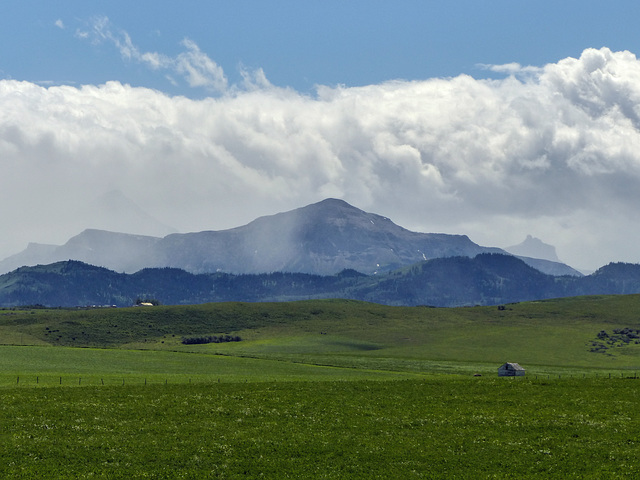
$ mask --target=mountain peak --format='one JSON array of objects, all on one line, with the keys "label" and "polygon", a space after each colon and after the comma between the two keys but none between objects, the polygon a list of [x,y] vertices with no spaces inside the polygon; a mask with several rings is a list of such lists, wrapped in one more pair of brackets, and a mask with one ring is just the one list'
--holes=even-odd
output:
[{"label": "mountain peak", "polygon": [[334,214],[344,215],[349,214],[367,214],[367,213],[343,200],[335,198],[327,198],[321,201],[299,208],[293,211],[304,212],[319,212],[325,215]]},{"label": "mountain peak", "polygon": [[560,262],[554,246],[545,243],[541,240],[529,234],[524,241],[517,245],[511,246],[504,249],[511,254],[521,256],[547,260],[555,262]]},{"label": "mountain peak", "polygon": [[[366,274],[379,274],[412,264],[439,257],[474,257],[480,253],[504,253],[503,250],[477,245],[464,235],[413,232],[396,224],[386,217],[361,210],[340,199],[327,198],[322,201],[293,210],[259,218],[245,225],[222,231],[207,231],[159,237],[119,233],[97,229],[87,229],[60,247],[36,248],[0,263],[0,269],[22,264],[45,263],[68,259],[72,259],[107,267],[117,271],[133,272],[146,267],[173,267],[196,273],[222,272],[237,273],[295,272],[321,274],[335,274],[348,268]],[[123,198],[119,192],[111,193],[117,203]],[[526,242],[540,242],[529,237]]]},{"label": "mountain peak", "polygon": [[337,206],[341,206],[355,209],[357,207],[354,207],[345,201],[341,199],[335,198],[327,198],[311,205],[320,205]]}]

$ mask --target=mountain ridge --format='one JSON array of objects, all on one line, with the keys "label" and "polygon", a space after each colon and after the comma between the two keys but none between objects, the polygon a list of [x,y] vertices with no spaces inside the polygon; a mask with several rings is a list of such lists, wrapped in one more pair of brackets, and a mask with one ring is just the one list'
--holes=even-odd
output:
[{"label": "mountain ridge", "polygon": [[570,276],[556,277],[542,273],[512,255],[483,253],[473,257],[444,257],[420,262],[391,272],[367,275],[349,269],[327,276],[302,273],[284,272],[239,275],[224,273],[193,274],[176,268],[146,268],[132,274],[121,273],[73,260],[32,267],[24,267],[0,276],[0,304],[3,308],[37,304],[67,307],[87,305],[130,306],[139,298],[156,300],[163,304],[191,304],[230,301],[265,302],[331,298],[351,299],[398,306],[425,305],[447,307],[482,305],[496,305],[525,301],[585,295],[624,294],[640,294],[640,264],[608,264],[589,276],[578,277]]},{"label": "mountain ridge", "polygon": [[[361,210],[340,199],[329,198],[297,209],[257,218],[245,225],[225,230],[170,234],[164,237],[157,237],[87,229],[67,241],[64,245],[53,248],[30,248],[0,262],[0,273],[5,273],[23,265],[53,262],[70,259],[101,266],[117,271],[132,273],[144,268],[178,268],[195,274],[202,273],[224,272],[236,274],[252,274],[282,271],[326,275],[334,274],[345,269],[352,269],[366,274],[383,273],[424,260],[443,257],[462,256],[473,257],[481,253],[507,253],[502,249],[477,245],[465,235],[413,232],[397,225],[386,217]],[[558,275],[582,275],[564,264],[522,257],[524,261],[547,273]]]}]

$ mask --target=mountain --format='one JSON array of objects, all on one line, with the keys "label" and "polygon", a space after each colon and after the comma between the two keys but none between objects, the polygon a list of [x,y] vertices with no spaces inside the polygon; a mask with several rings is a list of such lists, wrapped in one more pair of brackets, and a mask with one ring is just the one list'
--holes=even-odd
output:
[{"label": "mountain", "polygon": [[[429,259],[458,256],[473,257],[481,253],[505,253],[502,249],[478,246],[465,235],[412,232],[397,225],[385,217],[363,211],[341,200],[327,199],[320,202],[287,212],[258,218],[246,225],[227,230],[177,234],[161,237],[125,234],[93,229],[86,230],[59,247],[32,247],[0,262],[0,273],[8,272],[22,265],[49,263],[71,259],[105,267],[115,271],[132,273],[143,268],[172,267],[195,273],[224,272],[238,274],[254,274],[280,271],[327,275],[350,269],[366,274],[379,274]],[[546,273],[557,275],[581,275],[569,267],[559,263],[521,257],[526,262]]]},{"label": "mountain", "polygon": [[155,264],[154,250],[155,246],[161,239],[156,237],[120,233],[91,229],[87,229],[61,246],[30,244],[25,251],[9,257],[0,262],[0,272],[5,273],[26,265],[32,265],[47,264],[71,259],[94,265],[107,267],[113,270],[125,272],[133,272]]},{"label": "mountain", "polygon": [[55,253],[60,246],[36,243],[29,243],[26,249],[14,255],[8,257],[1,261],[0,262],[0,274],[9,272],[22,266],[29,265],[48,264],[62,259]]},{"label": "mountain", "polygon": [[521,259],[531,266],[545,273],[556,276],[570,275],[573,276],[583,276],[583,273],[561,262],[557,255],[555,247],[545,243],[541,240],[530,235],[527,235],[526,239],[518,245],[507,247],[503,250]]},{"label": "mountain", "polygon": [[288,212],[259,218],[244,226],[224,231],[169,235],[160,242],[159,248],[162,264],[198,273],[221,271],[233,273],[256,273],[280,271],[309,273],[325,275],[336,273],[344,269],[353,269],[366,274],[386,272],[405,265],[432,258],[454,256],[473,256],[485,252],[499,252],[499,249],[481,247],[471,241],[468,236],[412,232],[397,225],[387,218],[360,210],[341,200],[327,199],[318,203]]},{"label": "mountain", "polygon": [[563,263],[548,260],[544,259],[521,256],[513,255],[517,258],[539,271],[552,276],[573,276],[580,277],[584,275],[583,273]]},{"label": "mountain", "polygon": [[[60,260],[74,259],[98,265],[104,265],[119,271],[132,271],[147,266],[146,259],[141,261],[141,254],[146,252],[142,245],[141,238],[161,237],[176,232],[174,228],[165,225],[146,212],[119,190],[113,190],[88,201],[77,202],[77,208],[64,214],[70,224],[75,225],[77,229],[86,228],[79,235],[72,237],[64,246],[35,243],[29,243],[26,249],[0,261],[0,274],[9,272],[21,266],[52,263]],[[116,232],[135,232],[135,234],[114,233]]]},{"label": "mountain", "polygon": [[613,264],[603,267],[591,275],[582,277],[567,276],[559,277],[544,274],[511,255],[482,253],[474,257],[446,257],[424,261],[391,272],[365,275],[350,269],[327,276],[284,272],[236,275],[225,273],[192,274],[176,268],[144,269],[132,274],[118,273],[76,261],[66,261],[44,266],[24,267],[0,276],[0,307],[41,304],[48,306],[107,305],[130,306],[139,298],[155,299],[164,304],[191,304],[228,301],[287,301],[307,299],[338,298],[361,300],[390,305],[426,305],[446,307],[477,305],[496,305],[515,302],[582,295],[627,294],[640,294],[640,265]]},{"label": "mountain", "polygon": [[541,240],[530,235],[527,235],[526,239],[520,244],[504,248],[504,250],[516,256],[527,257],[546,260],[559,263],[560,261],[557,255],[555,247],[541,241]]}]

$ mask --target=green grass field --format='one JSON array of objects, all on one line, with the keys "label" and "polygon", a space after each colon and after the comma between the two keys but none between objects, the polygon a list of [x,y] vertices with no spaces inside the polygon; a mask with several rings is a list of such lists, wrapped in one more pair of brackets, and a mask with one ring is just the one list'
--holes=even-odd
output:
[{"label": "green grass field", "polygon": [[637,416],[638,381],[614,379],[545,380],[432,376],[423,380],[230,383],[221,384],[39,388],[13,388],[0,391],[1,405],[0,414],[0,477],[5,478],[388,478],[636,478],[639,458],[640,421]]},{"label": "green grass field", "polygon": [[362,369],[340,368],[270,360],[194,353],[113,349],[87,349],[63,347],[38,347],[0,346],[0,386],[52,386],[127,385],[235,382],[304,381],[346,380],[416,378],[416,374],[380,371],[373,369]]},{"label": "green grass field", "polygon": [[[640,328],[640,295],[573,298],[490,307],[449,309],[386,307],[367,303],[335,300],[264,304],[235,303],[177,307],[77,310],[13,309],[0,312],[0,478],[584,478],[634,478],[640,464],[638,405],[640,346],[635,337]],[[183,345],[182,336],[238,334],[243,341],[200,345]],[[517,361],[528,369],[526,378],[497,378],[497,367],[505,361]]]},{"label": "green grass field", "polygon": [[[466,365],[492,369],[505,361],[515,361],[530,367],[573,369],[577,372],[601,369],[637,369],[640,365],[640,344],[637,340],[592,352],[592,344],[601,330],[609,332],[623,328],[640,329],[640,295],[571,298],[506,305],[501,309],[494,307],[457,308],[391,307],[361,302],[334,300],[281,303],[231,303],[168,307],[78,310],[0,310],[0,345],[27,345],[157,350],[165,350],[275,359],[279,360],[353,367],[360,363],[393,366],[392,370],[425,371],[431,363]],[[181,345],[182,336],[226,334],[239,334],[244,341],[224,344]]]}]

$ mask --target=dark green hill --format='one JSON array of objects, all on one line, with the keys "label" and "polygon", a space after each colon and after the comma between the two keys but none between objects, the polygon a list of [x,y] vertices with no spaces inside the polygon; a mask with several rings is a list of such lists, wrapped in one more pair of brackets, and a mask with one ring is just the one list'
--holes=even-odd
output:
[{"label": "dark green hill", "polygon": [[588,276],[582,277],[545,275],[514,256],[496,254],[480,254],[473,258],[464,256],[433,259],[384,274],[365,275],[349,269],[335,275],[318,275],[282,272],[236,275],[223,273],[193,274],[174,268],[145,269],[133,274],[125,274],[75,261],[60,262],[45,266],[23,267],[0,277],[0,306],[9,307],[38,304],[53,307],[100,305],[131,306],[139,299],[153,299],[162,304],[169,305],[230,301],[284,301],[329,298],[345,298],[398,306],[427,305],[444,307],[478,305],[495,305],[504,303],[583,295],[640,293],[640,265],[611,264]]},{"label": "dark green hill", "polygon": [[195,304],[226,301],[279,301],[312,298],[325,298],[338,297],[347,289],[366,276],[353,271],[346,271],[337,275],[327,276],[280,272],[259,275],[203,274],[193,274],[173,268],[144,269],[133,274],[117,273],[107,269],[90,265],[77,261],[66,261],[32,267],[22,267],[0,277],[0,307],[12,307],[24,305],[40,305],[52,307],[95,306],[130,306],[135,304],[137,299],[154,299],[163,304]]},{"label": "dark green hill", "polygon": [[[488,305],[538,299],[558,297],[557,278],[542,273],[514,257],[496,254],[481,254],[474,258],[460,257],[434,259],[377,279],[375,283],[360,286],[354,294],[355,298],[392,305],[422,305],[445,306]],[[565,279],[568,283],[574,281],[574,277]]]},{"label": "dark green hill", "polygon": [[131,304],[130,299],[123,296],[127,289],[128,277],[105,268],[97,267],[76,261],[68,261],[45,265],[40,265],[33,267],[22,267],[10,273],[0,276],[0,305],[4,306],[29,305],[65,306],[88,305],[116,305]]},{"label": "dark green hill", "polygon": [[586,294],[621,294],[636,293],[640,291],[640,266],[636,264],[618,263],[612,263],[602,267],[592,274],[584,278],[583,281],[578,283],[574,293],[579,295]]}]

